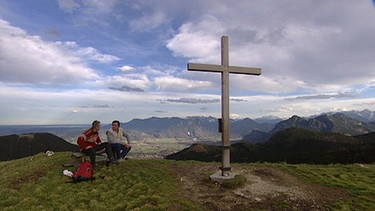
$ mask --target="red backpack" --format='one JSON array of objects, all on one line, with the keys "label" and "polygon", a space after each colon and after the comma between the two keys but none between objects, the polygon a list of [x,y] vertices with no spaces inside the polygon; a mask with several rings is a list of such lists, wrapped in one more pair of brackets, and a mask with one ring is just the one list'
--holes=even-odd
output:
[{"label": "red backpack", "polygon": [[86,161],[82,162],[76,172],[74,172],[72,178],[74,182],[78,182],[92,180],[94,179],[93,174],[93,166],[90,161]]}]

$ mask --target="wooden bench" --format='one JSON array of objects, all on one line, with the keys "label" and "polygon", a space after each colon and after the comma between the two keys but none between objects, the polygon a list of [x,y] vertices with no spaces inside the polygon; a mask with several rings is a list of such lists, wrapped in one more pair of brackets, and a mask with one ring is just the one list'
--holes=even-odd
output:
[{"label": "wooden bench", "polygon": [[[72,153],[73,165],[76,167],[78,167],[80,164],[81,163],[85,161],[85,160],[89,160],[90,161],[89,155],[86,154],[81,152],[74,152]],[[105,161],[107,160],[107,156],[105,152],[105,149],[101,150],[96,152],[96,162]]]}]

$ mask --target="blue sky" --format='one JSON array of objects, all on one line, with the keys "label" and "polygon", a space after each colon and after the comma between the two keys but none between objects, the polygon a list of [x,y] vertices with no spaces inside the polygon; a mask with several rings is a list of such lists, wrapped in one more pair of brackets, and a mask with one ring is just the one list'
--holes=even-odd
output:
[{"label": "blue sky", "polygon": [[229,65],[262,68],[262,76],[230,75],[230,110],[232,118],[274,116],[287,118],[293,115],[306,116],[332,111],[375,109],[375,9],[372,1],[336,0],[321,1],[305,0],[300,1],[242,0],[231,1],[221,0],[173,0],[143,1],[109,0],[0,0],[0,124],[90,124],[95,118],[107,124],[115,119],[125,122],[135,118],[205,116],[221,117],[221,87],[220,74],[188,71],[186,66],[188,62],[214,64],[220,64],[220,40],[223,35],[229,36]]}]

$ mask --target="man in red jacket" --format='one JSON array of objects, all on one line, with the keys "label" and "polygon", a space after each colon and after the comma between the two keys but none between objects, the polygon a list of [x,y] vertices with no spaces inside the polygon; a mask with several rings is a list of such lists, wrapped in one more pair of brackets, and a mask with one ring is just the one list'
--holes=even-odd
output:
[{"label": "man in red jacket", "polygon": [[104,149],[109,159],[108,163],[115,164],[119,164],[119,163],[114,157],[112,150],[110,146],[107,142],[102,142],[99,135],[98,131],[99,131],[101,126],[100,121],[96,120],[92,122],[92,127],[81,134],[78,138],[77,142],[80,148],[80,151],[90,156],[90,160],[95,169],[96,150],[97,151]]}]

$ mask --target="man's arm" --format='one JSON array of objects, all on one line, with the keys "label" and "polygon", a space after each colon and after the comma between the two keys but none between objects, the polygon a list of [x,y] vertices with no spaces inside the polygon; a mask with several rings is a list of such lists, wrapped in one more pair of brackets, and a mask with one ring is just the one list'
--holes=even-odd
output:
[{"label": "man's arm", "polygon": [[96,143],[99,145],[103,142],[101,141],[99,133],[98,132],[97,137]]},{"label": "man's arm", "polygon": [[106,132],[107,138],[109,143],[115,143],[116,142],[115,139],[114,134],[109,131]]},{"label": "man's arm", "polygon": [[128,134],[126,133],[125,132],[123,128],[121,128],[122,130],[121,129],[122,133],[122,136],[126,138],[127,143],[130,144],[130,140]]},{"label": "man's arm", "polygon": [[124,132],[124,136],[126,139],[128,143],[129,144],[130,144],[130,140],[128,134]]}]

